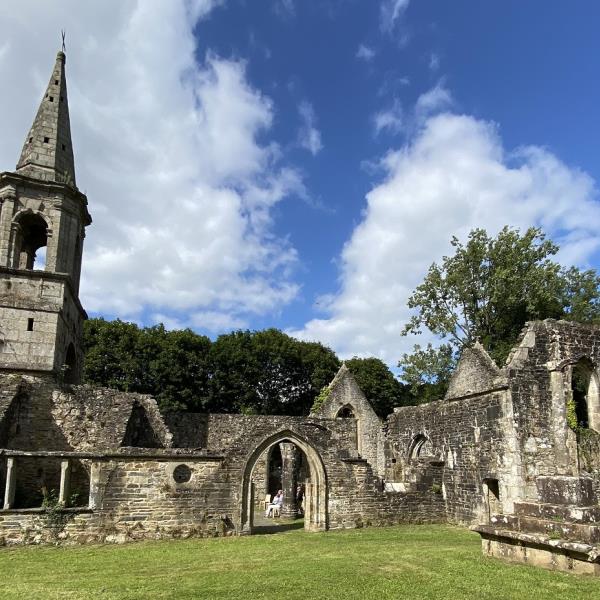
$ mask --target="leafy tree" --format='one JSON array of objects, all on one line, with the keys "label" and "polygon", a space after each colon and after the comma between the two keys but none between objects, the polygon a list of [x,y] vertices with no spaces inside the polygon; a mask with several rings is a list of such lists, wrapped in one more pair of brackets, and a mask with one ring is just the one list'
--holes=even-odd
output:
[{"label": "leafy tree", "polygon": [[[482,229],[471,230],[467,243],[463,245],[455,236],[451,242],[455,254],[443,258],[441,265],[432,264],[423,282],[415,290],[408,300],[408,306],[416,311],[402,333],[420,333],[424,328],[443,339],[457,352],[479,340],[499,366],[503,363],[527,320],[558,318],[595,322],[600,321],[600,279],[594,270],[581,271],[574,267],[566,269],[552,259],[558,252],[558,246],[546,238],[540,229],[528,228],[523,235],[519,230],[504,227],[495,239]],[[399,366],[409,366],[409,376],[414,378],[424,365],[422,382],[426,383],[437,365],[446,365],[444,356],[434,357],[435,352],[432,348],[425,351],[418,349],[415,358],[404,356]],[[443,370],[429,382],[443,384],[445,376]]]},{"label": "leafy tree", "polygon": [[85,352],[84,381],[124,391],[152,394],[157,400],[162,410],[173,409],[203,410],[207,403],[208,395],[208,356],[210,340],[189,330],[168,331],[161,325],[145,328],[118,320],[90,319],[84,323],[84,348]]},{"label": "leafy tree", "polygon": [[360,387],[378,415],[383,418],[392,412],[394,407],[406,404],[409,400],[407,386],[402,385],[396,378],[385,363],[377,358],[359,358],[355,357],[345,362],[348,368],[355,378]]},{"label": "leafy tree", "polygon": [[317,343],[299,341],[274,328],[261,331],[238,331],[220,336],[211,347],[211,410],[260,414],[286,414],[295,415],[308,414],[314,398],[322,387],[332,379],[339,367],[339,361],[331,350]]},{"label": "leafy tree", "polygon": [[436,348],[430,342],[424,350],[420,345],[415,345],[413,354],[404,354],[398,365],[402,368],[402,378],[407,384],[409,396],[408,404],[423,404],[443,397],[447,389],[450,378],[456,366],[457,359],[456,354],[451,345],[443,344]]}]

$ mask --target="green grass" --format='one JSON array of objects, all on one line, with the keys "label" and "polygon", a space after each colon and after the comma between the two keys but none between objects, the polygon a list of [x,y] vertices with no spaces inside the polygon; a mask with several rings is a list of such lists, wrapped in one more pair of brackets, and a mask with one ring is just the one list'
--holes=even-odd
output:
[{"label": "green grass", "polygon": [[600,599],[600,579],[551,572],[533,567],[507,564],[481,556],[479,536],[466,530],[445,526],[399,526],[313,534],[299,530],[273,535],[215,539],[147,542],[116,546],[60,547],[32,547],[0,550],[0,596],[1,600],[18,599],[186,599],[197,598],[250,600],[259,598],[288,600],[339,599],[484,599]]}]

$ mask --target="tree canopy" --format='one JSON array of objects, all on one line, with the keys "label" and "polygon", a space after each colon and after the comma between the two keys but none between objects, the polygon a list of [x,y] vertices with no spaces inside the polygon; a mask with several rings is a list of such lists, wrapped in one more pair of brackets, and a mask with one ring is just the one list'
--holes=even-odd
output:
[{"label": "tree canopy", "polygon": [[420,333],[426,329],[446,342],[440,351],[443,355],[430,346],[426,351],[416,346],[414,355],[404,355],[399,364],[404,370],[404,377],[414,390],[415,382],[442,384],[448,380],[447,366],[452,363],[451,355],[479,340],[499,366],[503,363],[527,321],[548,318],[557,318],[587,322],[600,322],[600,279],[594,270],[582,271],[575,267],[566,268],[553,259],[559,250],[558,246],[546,238],[541,229],[529,228],[522,235],[519,230],[504,227],[495,238],[482,229],[473,229],[465,245],[455,237],[450,241],[455,254],[443,257],[441,264],[432,263],[424,280],[414,291],[408,301],[408,306],[416,311],[404,330],[403,334]]},{"label": "tree canopy", "polygon": [[256,414],[308,414],[311,404],[321,388],[330,382],[341,364],[333,351],[318,343],[299,341],[275,329],[260,331],[237,331],[220,336],[214,341],[190,330],[168,331],[161,325],[143,328],[118,320],[89,319],[84,325],[84,346],[85,350],[84,381],[125,391],[148,393],[156,398],[162,410],[176,409],[203,412],[240,412]]},{"label": "tree canopy", "polygon": [[355,358],[345,361],[347,366],[365,395],[372,405],[376,413],[383,418],[392,412],[394,407],[404,405],[411,402],[408,388],[399,382],[384,362],[376,357],[364,358]]}]

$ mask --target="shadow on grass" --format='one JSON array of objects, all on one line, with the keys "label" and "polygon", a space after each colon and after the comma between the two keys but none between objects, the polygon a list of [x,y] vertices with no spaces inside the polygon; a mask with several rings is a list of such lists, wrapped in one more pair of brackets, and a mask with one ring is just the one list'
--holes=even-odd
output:
[{"label": "shadow on grass", "polygon": [[252,535],[258,535],[273,534],[302,529],[304,528],[304,520],[302,519],[289,520],[281,519],[270,519],[256,518],[252,531]]}]

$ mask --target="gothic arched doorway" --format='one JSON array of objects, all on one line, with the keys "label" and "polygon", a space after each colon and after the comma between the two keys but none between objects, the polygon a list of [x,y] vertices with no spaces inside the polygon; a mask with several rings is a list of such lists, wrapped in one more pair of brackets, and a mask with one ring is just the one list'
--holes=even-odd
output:
[{"label": "gothic arched doorway", "polygon": [[327,518],[328,514],[327,506],[328,500],[326,472],[321,458],[316,449],[307,441],[291,431],[284,431],[273,435],[261,442],[247,459],[243,474],[241,497],[242,503],[240,517],[240,532],[249,534],[253,532],[254,521],[255,495],[253,480],[253,472],[263,453],[268,452],[274,446],[280,444],[290,444],[298,448],[302,453],[306,468],[306,478],[304,482],[304,529],[310,531],[322,531],[328,528]]}]

